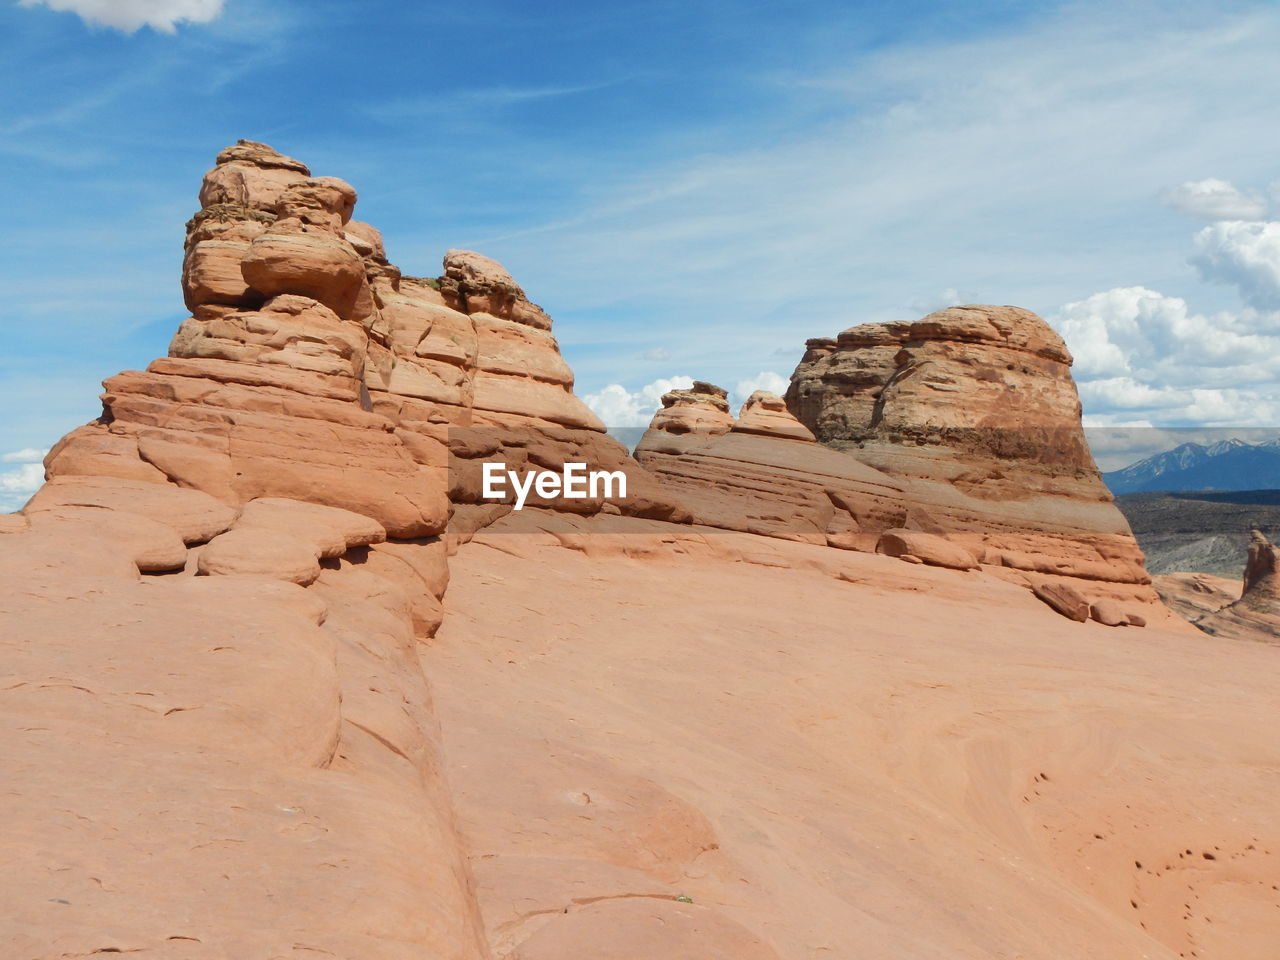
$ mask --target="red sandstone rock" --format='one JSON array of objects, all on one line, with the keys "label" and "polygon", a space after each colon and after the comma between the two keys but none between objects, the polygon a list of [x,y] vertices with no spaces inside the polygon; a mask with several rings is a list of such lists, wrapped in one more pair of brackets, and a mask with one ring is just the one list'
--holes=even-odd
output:
[{"label": "red sandstone rock", "polygon": [[1196,626],[1208,633],[1229,638],[1273,642],[1280,641],[1280,552],[1261,532],[1254,530],[1252,534],[1247,556],[1242,592],[1239,598],[1221,608],[1194,621]]},{"label": "red sandstone rock", "polygon": [[542,329],[551,329],[551,320],[537,305],[530,303],[522,290],[503,267],[492,259],[471,251],[451,250],[446,254],[444,264],[445,272],[441,280],[441,288],[447,303],[468,314],[484,313]]},{"label": "red sandstone rock", "polygon": [[260,527],[249,527],[230,531],[213,539],[199,554],[197,570],[202,575],[262,576],[307,586],[319,577],[321,569],[319,563],[320,549],[307,539],[283,531]]},{"label": "red sandstone rock", "polygon": [[1001,570],[1033,572],[1100,582],[1114,599],[1144,605],[1156,603],[1137,543],[1100,479],[1080,426],[1080,405],[1070,373],[1071,358],[1060,338],[1036,315],[1014,307],[970,306],[948,308],[911,323],[866,324],[848,329],[832,340],[811,340],[787,392],[788,406],[819,440],[895,477],[904,486],[915,527],[948,535],[983,557],[993,573],[1026,583],[1026,577]]},{"label": "red sandstone rock", "polygon": [[780,399],[760,392],[744,405],[744,418],[722,431],[727,415],[723,391],[705,384],[695,390],[670,392],[635,451],[636,458],[689,507],[696,522],[714,527],[851,547],[867,540],[864,549],[871,549],[880,530],[900,526],[905,516],[901,486],[888,476],[805,438],[808,432],[787,413]]},{"label": "red sandstone rock", "polygon": [[1105,599],[1101,599],[1091,604],[1089,610],[1089,618],[1106,626],[1116,626],[1129,625],[1129,617],[1116,601]]},{"label": "red sandstone rock", "polygon": [[67,477],[50,480],[33,498],[23,511],[30,517],[47,510],[88,507],[139,515],[170,527],[186,544],[204,542],[227,530],[235,520],[238,512],[202,493],[168,484],[142,482],[111,477]]},{"label": "red sandstone rock", "polygon": [[755,391],[742,406],[737,422],[731,427],[735,432],[804,441],[811,441],[815,439],[811,431],[799,422],[788,410],[784,401],[779,397],[766,391]]},{"label": "red sandstone rock", "polygon": [[320,558],[330,559],[342,556],[354,547],[368,546],[386,541],[386,533],[381,525],[367,517],[347,511],[312,503],[276,498],[264,498],[251,501],[244,508],[236,524],[235,530],[252,528],[278,531],[313,542],[319,551]]},{"label": "red sandstone rock", "polygon": [[83,531],[87,534],[104,538],[129,555],[141,572],[162,572],[182,569],[187,562],[188,550],[178,532],[168,524],[128,510],[106,509],[96,506],[55,506],[45,510],[33,510],[29,516],[31,529],[39,531],[52,527]]},{"label": "red sandstone rock", "polygon": [[961,570],[970,570],[980,565],[972,553],[941,536],[899,529],[882,532],[877,543],[876,552],[906,560],[916,560],[927,564]]},{"label": "red sandstone rock", "polygon": [[1033,587],[1034,595],[1064,617],[1083,623],[1090,619],[1090,604],[1073,586],[1065,582],[1040,582]]},{"label": "red sandstone rock", "polygon": [[[696,381],[689,390],[677,389],[663,395],[661,408],[653,415],[649,430],[680,436],[688,435],[711,437],[723,435],[733,428],[735,421],[730,414],[726,390],[702,381]],[[649,449],[656,449],[661,438],[657,434],[645,438]],[[681,449],[678,444],[671,449]]]},{"label": "red sandstone rock", "polygon": [[[911,484],[814,442],[774,396],[755,395],[733,422],[722,392],[698,384],[663,406],[641,454],[660,479],[631,460],[576,398],[546,316],[496,263],[472,254],[451,253],[439,281],[401,277],[375,229],[351,220],[355,192],[260,144],[243,142],[220,155],[190,229],[183,289],[193,307],[167,358],[108,380],[102,419],[70,435],[49,457],[51,480],[19,517],[0,520],[0,720],[4,775],[0,809],[7,853],[0,941],[14,957],[140,953],[163,957],[557,958],[571,956],[794,960],[873,943],[898,956],[1143,957],[1155,937],[1178,951],[1183,879],[1224,905],[1230,958],[1266,948],[1270,901],[1249,899],[1266,874],[1245,856],[1246,834],[1265,821],[1273,686],[1258,647],[1225,664],[1204,638],[1162,633],[1158,659],[1064,624],[998,576],[1066,575],[1123,593],[1126,547],[1034,525],[1032,508],[997,532],[980,512],[986,573],[967,577],[824,546],[872,548],[882,530],[929,520],[940,496],[914,498]],[[476,498],[471,469],[485,457],[552,470],[571,459],[628,472],[633,494],[621,502],[549,503],[520,513]],[[1145,930],[1114,902],[1147,880],[1115,862],[1165,853],[1208,823],[1202,842],[1240,849],[1228,875],[1172,867],[1176,895],[1144,886]],[[1090,839],[1096,822],[1128,827],[1124,858]],[[980,346],[1001,324],[966,319],[947,335]],[[1015,349],[1057,364],[1052,345],[1009,330]]]}]

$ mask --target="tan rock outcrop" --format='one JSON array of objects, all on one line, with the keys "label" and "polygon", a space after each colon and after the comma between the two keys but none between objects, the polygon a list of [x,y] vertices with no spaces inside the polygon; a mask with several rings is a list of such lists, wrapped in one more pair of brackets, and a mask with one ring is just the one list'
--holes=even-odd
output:
[{"label": "tan rock outcrop", "polygon": [[[168,357],[106,381],[102,417],[59,442],[45,462],[50,480],[19,517],[4,519],[0,571],[8,596],[0,608],[0,637],[42,637],[5,665],[30,678],[0,695],[7,753],[5,822],[44,842],[6,846],[15,867],[5,902],[77,903],[77,917],[50,924],[37,915],[0,937],[9,953],[49,956],[51,928],[59,955],[143,951],[164,955],[285,956],[302,949],[341,957],[487,958],[438,760],[438,729],[415,649],[442,625],[450,513],[473,506],[449,466],[483,453],[541,467],[574,459],[634,474],[631,495],[614,508],[680,518],[678,509],[572,393],[573,378],[550,332],[550,320],[496,263],[474,254],[450,254],[440,280],[405,279],[388,260],[378,231],[352,219],[356,191],[260,144],[242,143],[223,152],[201,188],[201,210],[189,224],[182,290],[192,313],[174,337]],[[468,532],[511,508],[493,503],[456,521]],[[54,795],[81,827],[65,831],[44,798]]]},{"label": "tan rock outcrop", "polygon": [[896,478],[904,487],[911,506],[910,527],[946,535],[970,548],[991,572],[1030,585],[1040,575],[1078,579],[1089,595],[1145,605],[1156,601],[1136,541],[1101,481],[1081,428],[1080,405],[1070,370],[1072,360],[1062,340],[1035,314],[1013,307],[967,306],[944,309],[915,322],[868,324],[852,327],[833,339],[811,340],[787,392],[788,407],[822,442]]},{"label": "tan rock outcrop", "polygon": [[905,517],[901,484],[886,475],[817,443],[809,432],[788,413],[781,399],[759,391],[745,403],[736,422],[729,416],[724,390],[700,382],[691,390],[670,391],[635,451],[636,459],[689,508],[696,523],[719,528],[872,550],[880,531],[900,525]]},{"label": "tan rock outcrop", "polygon": [[979,565],[977,559],[966,549],[950,542],[945,537],[908,530],[899,529],[884,532],[877,543],[876,552],[906,560],[962,570],[971,570]]},{"label": "tan rock outcrop", "polygon": [[662,406],[653,416],[649,429],[680,436],[714,437],[723,435],[733,428],[735,421],[730,412],[726,391],[718,386],[701,381],[695,381],[691,388],[673,390],[666,393],[661,400]]},{"label": "tan rock outcrop", "polygon": [[1088,601],[1076,588],[1068,583],[1060,581],[1056,582],[1039,582],[1033,588],[1033,594],[1057,612],[1068,619],[1083,623],[1089,619],[1091,607]]},{"label": "tan rock outcrop", "polygon": [[1184,619],[1192,623],[1209,613],[1215,613],[1240,597],[1243,591],[1243,581],[1202,573],[1183,572],[1153,575],[1153,585],[1158,592],[1163,603]]},{"label": "tan rock outcrop", "polygon": [[[473,252],[449,251],[439,280],[407,278],[388,261],[379,231],[352,219],[356,191],[336,177],[312,177],[306,166],[261,144],[243,142],[222,152],[201,189],[202,209],[189,224],[183,284],[192,315],[174,337],[168,358],[107,380],[103,418],[66,437],[46,461],[50,476],[103,476],[197,489],[235,508],[257,499],[286,499],[347,510],[371,519],[396,538],[441,535],[455,512],[464,532],[492,516],[467,510],[479,501],[479,487],[469,483],[467,431],[486,434],[486,455],[500,454],[514,470],[576,462],[628,474],[628,495],[616,505],[621,511],[673,519],[688,515],[634,463],[572,391],[573,378],[550,331],[551,321],[496,262]],[[598,501],[542,505],[590,512],[603,507]]]},{"label": "tan rock outcrop", "polygon": [[1280,549],[1259,531],[1253,530],[1248,551],[1242,592],[1239,598],[1216,611],[1205,615],[1193,621],[1197,627],[1210,634],[1237,639],[1280,642]]}]

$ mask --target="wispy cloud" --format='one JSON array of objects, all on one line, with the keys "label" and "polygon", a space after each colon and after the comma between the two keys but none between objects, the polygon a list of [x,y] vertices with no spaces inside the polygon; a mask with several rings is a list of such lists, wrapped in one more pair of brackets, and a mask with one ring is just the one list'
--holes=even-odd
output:
[{"label": "wispy cloud", "polygon": [[1269,205],[1266,196],[1259,190],[1240,190],[1228,181],[1212,178],[1198,181],[1189,181],[1161,192],[1161,199],[1169,207],[1196,218],[1209,221],[1238,220],[1251,221],[1265,218]]},{"label": "wispy cloud", "polygon": [[603,90],[626,81],[619,79],[578,84],[516,86],[500,85],[439,91],[429,96],[381,100],[364,107],[368,115],[385,122],[396,122],[412,119],[462,114],[479,108],[498,109],[526,104],[531,102],[571,97]]},{"label": "wispy cloud", "polygon": [[[635,327],[633,357],[658,340],[681,368],[727,382],[749,375],[786,343],[797,360],[806,337],[830,334],[858,322],[918,316],[953,293],[965,301],[1015,303],[1049,314],[1100,289],[1136,286],[1180,294],[1195,288],[1185,266],[1185,236],[1171,231],[1153,197],[1196,172],[1230,163],[1235,182],[1273,179],[1264,157],[1280,154],[1280,106],[1268,92],[1280,83],[1280,12],[1273,7],[1187,8],[1152,21],[1144,4],[1117,7],[1085,2],[986,36],[919,47],[888,47],[834,70],[820,65],[793,79],[819,120],[737,150],[720,149],[636,170],[628,177],[593,178],[589,159],[560,158],[584,177],[579,208],[559,207],[556,217],[490,238],[480,246],[515,265],[534,298],[573,317],[632,316],[645,303],[652,321]],[[607,358],[575,354],[576,322],[562,333],[562,344],[588,387],[607,381]],[[1255,144],[1246,168],[1233,148],[1243,136]],[[681,347],[691,341],[700,366],[693,369]],[[1191,399],[1184,409],[1208,415],[1208,406]],[[1240,190],[1236,205],[1254,202],[1253,192]],[[1222,302],[1208,291],[1202,299],[1217,309]]]},{"label": "wispy cloud", "polygon": [[11,463],[26,464],[39,463],[50,451],[46,449],[42,450],[34,448],[24,448],[24,449],[0,455],[0,463]]}]

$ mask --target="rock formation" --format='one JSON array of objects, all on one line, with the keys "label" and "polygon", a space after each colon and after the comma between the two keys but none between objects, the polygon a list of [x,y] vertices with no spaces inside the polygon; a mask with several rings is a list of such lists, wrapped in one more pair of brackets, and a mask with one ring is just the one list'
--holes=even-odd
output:
[{"label": "rock formation", "polygon": [[[102,416],[58,443],[46,460],[48,482],[0,538],[6,637],[42,636],[42,645],[16,647],[22,683],[5,692],[12,784],[33,805],[16,816],[36,842],[14,851],[13,880],[39,903],[82,905],[57,924],[56,945],[65,954],[203,949],[213,956],[285,956],[302,944],[347,957],[479,958],[486,955],[447,792],[441,788],[436,724],[414,647],[441,626],[451,517],[455,542],[511,508],[498,502],[479,506],[466,465],[475,456],[548,466],[570,459],[635,475],[616,512],[686,519],[576,397],[546,316],[498,264],[475,253],[450,251],[439,279],[406,278],[387,259],[378,230],[353,220],[355,190],[261,144],[243,142],[222,152],[200,191],[201,209],[189,223],[182,286],[192,316],[177,330],[168,357],[106,381]],[[48,924],[35,916],[6,942],[10,953],[46,956]],[[115,863],[92,866],[106,846],[118,834],[136,838]],[[38,800],[60,793],[79,819],[74,831],[56,826],[65,806]],[[599,500],[543,505],[595,513]],[[150,905],[122,920],[120,896]],[[74,863],[76,879],[63,882],[53,865]]]},{"label": "rock formation", "polygon": [[[1158,600],[1142,564],[1142,554],[1099,477],[1080,426],[1080,410],[1065,346],[1042,320],[1025,311],[1007,307],[963,307],[941,311],[914,323],[869,324],[848,329],[836,340],[812,340],[788,390],[787,403],[759,392],[746,403],[736,422],[729,417],[723,391],[705,384],[667,394],[635,456],[690,507],[696,520],[711,526],[825,543],[965,569],[976,566],[1042,594],[1075,596],[1075,602],[1050,604],[1073,619],[1086,619],[1095,600],[1118,604],[1128,612],[1099,620],[1136,623]],[[914,533],[914,550],[902,539]]]},{"label": "rock formation", "polygon": [[700,382],[691,390],[670,391],[635,451],[635,458],[690,509],[694,522],[712,527],[871,550],[880,531],[901,525],[905,515],[901,485],[892,478],[817,443],[810,432],[789,413],[781,399],[763,391],[753,394],[744,404],[736,421],[729,415],[725,390]]},{"label": "rock formation", "polygon": [[1192,623],[1209,613],[1214,613],[1241,597],[1243,585],[1241,580],[1215,576],[1210,574],[1182,572],[1153,575],[1153,584],[1164,604],[1184,619]]},{"label": "rock formation", "polygon": [[911,528],[946,535],[977,554],[988,571],[1033,586],[1063,578],[1086,582],[1086,593],[1132,603],[1151,603],[1154,598],[1138,547],[1100,479],[1081,429],[1079,400],[1070,374],[1071,358],[1062,340],[1035,314],[1012,307],[970,306],[944,309],[915,322],[862,324],[831,339],[810,340],[786,395],[788,408],[825,444],[893,477],[905,490]]},{"label": "rock formation", "polygon": [[1199,628],[1210,634],[1232,638],[1273,642],[1280,642],[1280,550],[1260,532],[1254,529],[1251,533],[1241,595],[1234,601],[1191,621]]},{"label": "rock formation", "polygon": [[[190,311],[164,359],[106,381],[102,417],[66,437],[47,457],[48,482],[20,514],[0,516],[0,823],[5,847],[3,955],[41,960],[132,953],[170,960],[333,957],[349,960],[809,960],[816,955],[1044,957],[1255,956],[1274,943],[1269,779],[1280,764],[1270,650],[1247,643],[1229,659],[1149,600],[1132,545],[1093,489],[1087,451],[1076,446],[1066,352],[1024,315],[983,309],[877,333],[806,360],[809,408],[758,392],[732,418],[724,391],[703,383],[669,394],[632,460],[576,397],[547,316],[494,260],[451,250],[439,278],[402,276],[373,227],[354,220],[355,190],[261,144],[242,142],[220,153],[188,229],[182,288]],[[629,474],[628,498],[533,501],[526,511],[478,497],[480,462],[554,469],[570,459]],[[878,413],[859,426],[853,370],[885,367]],[[1274,589],[1274,556],[1259,548],[1251,579],[1256,597]],[[1133,621],[1136,605],[1155,627],[1126,644],[1100,625]],[[1069,605],[1076,624],[1051,613],[1026,587]],[[1000,409],[1033,439],[1000,439]]]},{"label": "rock formation", "polygon": [[[451,512],[462,514],[480,499],[476,472],[465,461],[501,452],[514,470],[533,462],[548,469],[573,459],[633,473],[622,511],[669,518],[684,516],[677,505],[666,501],[572,392],[573,377],[550,331],[551,321],[496,262],[473,252],[449,251],[439,279],[407,278],[387,260],[379,231],[353,219],[355,189],[333,177],[312,178],[306,166],[261,144],[243,142],[220,153],[200,192],[201,209],[188,225],[183,287],[192,316],[177,332],[167,358],[107,381],[102,419],[70,435],[52,451],[46,463],[50,478],[92,476],[177,485],[203,491],[234,508],[261,497],[287,497],[354,511],[378,520],[394,538],[443,534]],[[590,513],[602,505],[597,501],[567,505]],[[480,521],[502,512],[490,504]]]}]

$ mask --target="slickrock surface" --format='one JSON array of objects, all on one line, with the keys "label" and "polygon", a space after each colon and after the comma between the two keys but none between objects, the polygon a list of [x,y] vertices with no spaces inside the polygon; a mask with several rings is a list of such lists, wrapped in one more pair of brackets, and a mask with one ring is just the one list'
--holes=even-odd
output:
[{"label": "slickrock surface", "polygon": [[[103,417],[67,436],[48,456],[49,481],[20,514],[0,516],[0,836],[9,860],[0,879],[0,956],[36,960],[127,954],[171,960],[565,960],[811,960],[815,957],[1271,960],[1279,935],[1277,647],[1203,635],[1148,598],[1122,531],[1103,536],[1078,518],[1110,516],[1104,500],[1084,508],[1090,462],[1027,454],[973,489],[1014,490],[1024,475],[1044,483],[999,527],[994,500],[972,520],[937,491],[965,485],[876,466],[818,442],[778,397],[757,393],[733,419],[723,392],[704,383],[670,395],[633,461],[575,396],[547,316],[494,260],[453,250],[434,280],[402,276],[373,227],[354,220],[355,190],[259,143],[242,142],[220,153],[189,227],[182,288],[191,311],[164,359],[107,380]],[[627,499],[535,501],[524,511],[479,499],[481,462],[555,469],[569,459],[629,474]],[[1063,359],[1014,323],[1007,347],[1044,361],[1042,385],[1028,360],[1019,386],[1049,403],[1056,430],[1074,393]],[[1075,624],[1051,611],[1026,586],[1076,589],[1098,619]],[[987,472],[978,433],[946,440]],[[1260,546],[1252,579],[1259,597],[1276,566]],[[1145,631],[1103,626],[1138,609]]]},{"label": "slickrock surface", "polygon": [[1025,590],[988,576],[904,563],[892,558],[717,531],[591,536],[591,521],[573,521],[579,536],[485,532],[454,556],[445,627],[421,657],[436,692],[451,788],[487,934],[499,957],[931,958],[992,957],[1171,960],[1181,957],[1269,958],[1280,929],[1274,885],[1280,882],[1280,831],[1273,800],[1280,760],[1275,648],[1158,629],[1120,630],[1058,617]]},{"label": "slickrock surface", "polygon": [[1172,573],[1153,576],[1153,583],[1165,605],[1189,622],[1194,622],[1209,613],[1214,613],[1241,597],[1243,589],[1243,581],[1201,573]]}]

